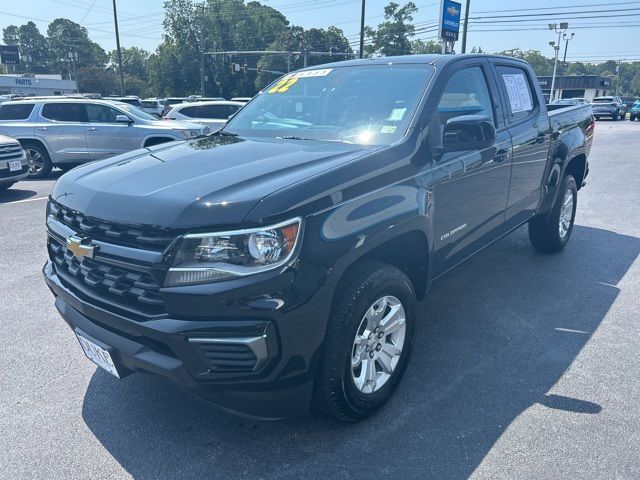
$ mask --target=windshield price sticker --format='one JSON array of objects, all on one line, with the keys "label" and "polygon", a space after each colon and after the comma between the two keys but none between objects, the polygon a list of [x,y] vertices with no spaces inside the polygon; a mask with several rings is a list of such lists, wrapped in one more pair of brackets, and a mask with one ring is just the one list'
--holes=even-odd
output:
[{"label": "windshield price sticker", "polygon": [[318,69],[314,70],[298,72],[288,75],[284,78],[297,78],[295,79],[302,78],[323,77],[329,75],[333,69]]},{"label": "windshield price sticker", "polygon": [[296,78],[286,78],[286,77],[276,83],[268,92],[270,94],[279,93],[283,93],[289,90],[289,88],[295,84],[299,80]]},{"label": "windshield price sticker", "polygon": [[532,102],[527,83],[523,74],[504,74],[502,76],[509,98],[512,113],[516,113],[525,111],[529,111],[533,109]]}]

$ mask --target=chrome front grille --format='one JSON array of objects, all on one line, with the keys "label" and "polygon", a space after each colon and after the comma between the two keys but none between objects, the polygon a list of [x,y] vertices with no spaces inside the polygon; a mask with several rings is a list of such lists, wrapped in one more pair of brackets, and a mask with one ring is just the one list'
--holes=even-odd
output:
[{"label": "chrome front grille", "polygon": [[12,160],[14,159],[21,158],[23,154],[23,150],[20,144],[6,144],[4,145],[0,145],[0,161]]},{"label": "chrome front grille", "polygon": [[55,202],[51,201],[49,205],[49,214],[59,221],[79,234],[98,240],[131,247],[162,251],[170,244],[179,233],[168,230],[153,227],[124,225],[93,218],[67,208]]}]

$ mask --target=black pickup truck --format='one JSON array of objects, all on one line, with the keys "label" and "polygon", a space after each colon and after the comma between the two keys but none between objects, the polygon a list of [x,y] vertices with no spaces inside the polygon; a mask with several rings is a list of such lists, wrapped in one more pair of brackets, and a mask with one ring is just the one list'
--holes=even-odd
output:
[{"label": "black pickup truck", "polygon": [[139,370],[164,376],[223,409],[255,418],[274,419],[306,413],[312,405],[341,420],[353,421],[368,417],[390,398],[408,364],[418,325],[417,301],[425,295],[432,281],[499,238],[527,223],[533,247],[548,253],[562,250],[571,235],[579,190],[585,185],[594,124],[589,106],[575,106],[548,113],[535,75],[529,64],[509,58],[483,55],[434,55],[356,60],[314,67],[288,74],[261,92],[220,131],[202,138],[156,146],[78,167],[59,178],[47,206],[48,260],[43,272],[58,309],[90,359],[119,378]]}]

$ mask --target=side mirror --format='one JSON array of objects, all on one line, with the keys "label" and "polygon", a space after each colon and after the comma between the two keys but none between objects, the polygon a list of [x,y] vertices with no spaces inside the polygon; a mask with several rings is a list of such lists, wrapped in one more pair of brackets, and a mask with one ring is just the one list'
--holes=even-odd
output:
[{"label": "side mirror", "polygon": [[118,114],[120,115],[116,115],[116,123],[121,123],[132,124],[133,122],[128,116],[123,114]]},{"label": "side mirror", "polygon": [[496,133],[494,125],[489,117],[482,115],[464,115],[449,119],[445,125],[443,139],[443,150],[451,152],[473,150],[480,150],[492,147],[495,143],[496,139]]}]

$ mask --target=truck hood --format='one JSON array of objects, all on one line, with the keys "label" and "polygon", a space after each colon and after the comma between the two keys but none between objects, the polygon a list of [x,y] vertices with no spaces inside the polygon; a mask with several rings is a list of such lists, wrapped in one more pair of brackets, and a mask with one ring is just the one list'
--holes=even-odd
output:
[{"label": "truck hood", "polygon": [[62,176],[55,185],[50,197],[63,205],[91,217],[121,223],[184,229],[239,225],[251,210],[262,198],[293,183],[362,156],[374,148],[357,145],[316,141],[269,139],[247,139],[216,135],[212,135],[201,139],[157,146],[135,151],[109,159],[83,165]]}]

